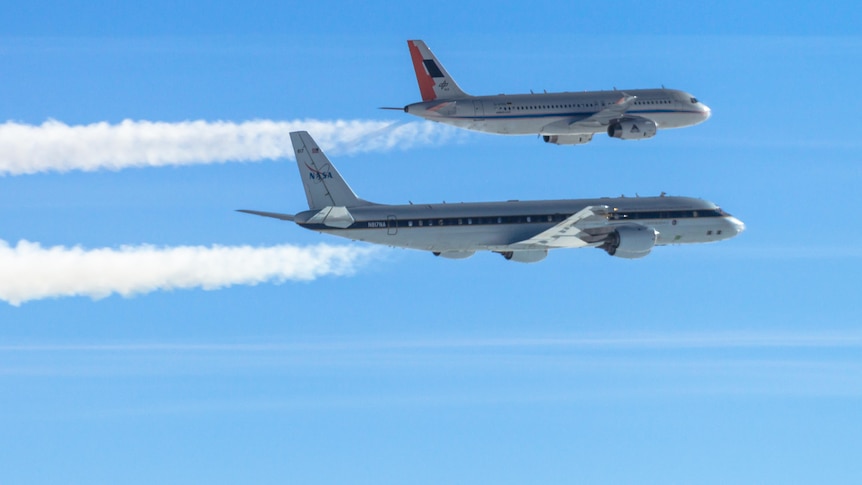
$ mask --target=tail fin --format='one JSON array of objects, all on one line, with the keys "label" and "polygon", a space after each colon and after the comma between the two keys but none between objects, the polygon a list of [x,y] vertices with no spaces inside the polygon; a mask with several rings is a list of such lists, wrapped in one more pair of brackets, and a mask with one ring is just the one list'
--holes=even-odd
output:
[{"label": "tail fin", "polygon": [[319,209],[335,206],[352,207],[370,204],[368,202],[358,198],[308,133],[304,131],[291,132],[290,136],[296,156],[297,163],[310,209]]},{"label": "tail fin", "polygon": [[423,102],[432,101],[438,99],[445,99],[469,96],[457,84],[422,40],[407,40]]}]

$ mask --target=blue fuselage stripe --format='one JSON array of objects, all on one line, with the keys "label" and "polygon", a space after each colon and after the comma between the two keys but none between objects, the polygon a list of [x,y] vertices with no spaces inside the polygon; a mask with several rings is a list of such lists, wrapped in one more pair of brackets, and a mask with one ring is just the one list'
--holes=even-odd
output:
[{"label": "blue fuselage stripe", "polygon": [[[441,118],[456,119],[532,119],[566,117],[582,117],[585,119],[597,114],[599,112],[564,112],[560,113],[548,113],[524,115],[518,114],[519,115],[500,114],[494,113],[490,114],[466,116],[440,116]],[[630,115],[667,114],[699,114],[699,111],[677,110],[650,110],[648,111],[628,111],[620,116],[623,117]]]},{"label": "blue fuselage stripe", "polygon": [[[550,214],[506,216],[479,216],[475,217],[465,216],[456,217],[414,218],[407,217],[403,218],[376,219],[356,221],[350,226],[339,230],[370,229],[392,229],[423,228],[447,226],[461,226],[465,227],[485,225],[499,226],[504,225],[514,225],[560,223],[573,214]],[[610,214],[608,220],[612,222],[630,222],[687,219],[692,218],[726,217],[728,215],[718,210],[679,210],[640,212],[617,212]],[[333,230],[333,227],[318,223],[296,223],[303,227],[312,230]]]}]

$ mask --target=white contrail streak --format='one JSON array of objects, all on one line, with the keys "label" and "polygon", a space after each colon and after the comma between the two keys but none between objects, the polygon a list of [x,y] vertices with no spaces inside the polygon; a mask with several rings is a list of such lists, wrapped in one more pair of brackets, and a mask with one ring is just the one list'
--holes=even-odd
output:
[{"label": "white contrail streak", "polygon": [[85,125],[68,125],[51,119],[40,125],[23,124],[10,121],[0,124],[0,175],[18,175],[52,171],[63,172],[74,170],[92,171],[105,169],[116,170],[132,167],[150,167],[172,165],[220,163],[231,161],[257,161],[294,156],[288,132],[302,130],[310,132],[320,146],[334,154],[389,150],[395,148],[408,148],[416,145],[440,143],[453,136],[454,128],[428,122],[393,123],[388,121],[360,120],[307,120],[285,121],[259,120],[242,122],[210,121],[159,122],[126,120],[114,125],[104,122]]},{"label": "white contrail streak", "polygon": [[161,290],[199,288],[210,290],[236,285],[254,285],[266,282],[305,281],[328,275],[349,275],[374,252],[371,248],[322,244],[304,247],[289,245],[269,247],[234,246],[199,246],[157,247],[148,245],[93,249],[60,246],[44,248],[38,243],[21,241],[13,247],[0,239],[0,299],[16,306],[30,300],[68,296],[88,296],[94,299],[104,298],[114,293],[127,296]]}]

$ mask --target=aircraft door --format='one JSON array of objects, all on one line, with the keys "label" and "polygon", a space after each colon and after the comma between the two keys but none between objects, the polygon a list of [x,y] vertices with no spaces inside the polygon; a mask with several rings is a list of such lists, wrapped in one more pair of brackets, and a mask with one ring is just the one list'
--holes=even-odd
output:
[{"label": "aircraft door", "polygon": [[474,117],[477,118],[484,118],[484,111],[483,102],[478,100],[474,100],[473,102],[474,112]]},{"label": "aircraft door", "polygon": [[397,235],[397,220],[396,216],[391,215],[387,217],[387,235]]}]

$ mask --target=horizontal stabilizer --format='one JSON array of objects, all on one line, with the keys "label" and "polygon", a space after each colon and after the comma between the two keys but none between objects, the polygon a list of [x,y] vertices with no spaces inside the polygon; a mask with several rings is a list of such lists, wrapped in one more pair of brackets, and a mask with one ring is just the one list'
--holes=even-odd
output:
[{"label": "horizontal stabilizer", "polygon": [[265,217],[269,217],[289,221],[294,221],[294,215],[279,213],[261,211],[249,210],[238,210],[236,211],[251,214]]},{"label": "horizontal stabilizer", "polygon": [[339,228],[343,229],[351,226],[355,221],[355,220],[346,207],[339,206],[331,207],[325,207],[307,221],[307,223],[314,224],[322,224],[331,227]]}]

